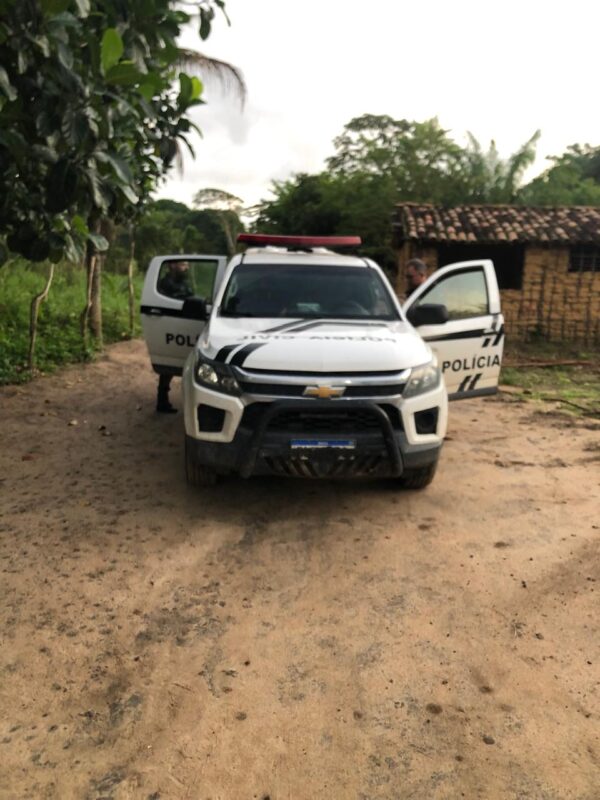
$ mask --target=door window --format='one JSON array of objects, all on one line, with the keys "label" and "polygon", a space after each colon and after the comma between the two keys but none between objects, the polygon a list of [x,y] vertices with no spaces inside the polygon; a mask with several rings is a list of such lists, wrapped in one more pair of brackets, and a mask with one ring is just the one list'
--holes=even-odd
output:
[{"label": "door window", "polygon": [[416,305],[426,304],[444,304],[448,310],[449,320],[462,319],[481,316],[489,313],[489,306],[486,280],[483,269],[472,269],[443,276],[418,298]]},{"label": "door window", "polygon": [[184,299],[195,296],[208,300],[212,297],[212,292],[218,265],[218,260],[185,260],[171,259],[163,262],[160,268],[157,283],[157,289],[160,294],[173,299]]}]

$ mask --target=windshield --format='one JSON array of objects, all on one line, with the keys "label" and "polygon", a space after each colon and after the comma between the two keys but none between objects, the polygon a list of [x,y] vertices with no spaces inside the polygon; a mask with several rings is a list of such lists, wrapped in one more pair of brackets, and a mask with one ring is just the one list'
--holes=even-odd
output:
[{"label": "windshield", "polygon": [[221,315],[239,317],[298,318],[374,319],[387,320],[399,319],[399,315],[387,289],[380,276],[374,269],[358,267],[240,264],[233,272],[224,294],[221,309]]}]

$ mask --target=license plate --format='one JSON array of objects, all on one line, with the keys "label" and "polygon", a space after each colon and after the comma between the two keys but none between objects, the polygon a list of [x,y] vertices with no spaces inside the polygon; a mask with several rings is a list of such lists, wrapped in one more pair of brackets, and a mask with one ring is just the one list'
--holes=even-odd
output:
[{"label": "license plate", "polygon": [[309,450],[322,449],[334,449],[351,450],[356,448],[356,440],[324,439],[293,439],[290,443],[291,449],[296,450],[311,449]]}]

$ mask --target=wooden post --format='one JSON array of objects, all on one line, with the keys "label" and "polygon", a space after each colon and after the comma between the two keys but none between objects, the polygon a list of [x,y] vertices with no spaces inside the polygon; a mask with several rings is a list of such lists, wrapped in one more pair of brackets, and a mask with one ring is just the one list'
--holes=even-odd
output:
[{"label": "wooden post", "polygon": [[[80,328],[84,349],[87,350],[89,345],[89,320],[92,303],[93,282],[98,254],[92,242],[88,241],[86,249],[85,264],[87,278],[86,291],[86,303],[80,315]],[[98,228],[95,224],[93,232],[97,232]]]},{"label": "wooden post", "polygon": [[133,280],[133,276],[135,252],[135,228],[132,223],[129,227],[129,256],[127,277],[128,277],[129,318],[129,334],[132,339],[134,334],[135,312],[135,293]]},{"label": "wooden post", "polygon": [[51,262],[49,269],[46,283],[44,289],[32,299],[30,309],[30,334],[28,358],[28,370],[33,373],[35,366],[35,349],[37,334],[37,326],[40,306],[47,298],[53,278],[55,268],[55,264]]}]

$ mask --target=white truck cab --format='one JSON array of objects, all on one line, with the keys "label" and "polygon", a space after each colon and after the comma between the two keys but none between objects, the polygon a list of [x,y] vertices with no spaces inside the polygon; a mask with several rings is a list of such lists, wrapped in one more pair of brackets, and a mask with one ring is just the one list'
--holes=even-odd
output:
[{"label": "white truck cab", "polygon": [[327,247],[361,244],[355,237],[288,237],[242,234],[240,241],[257,246],[231,258],[195,255],[154,257],[146,274],[141,306],[143,331],[155,372],[182,375],[187,479],[194,485],[212,484],[220,474],[275,474],[309,477],[394,476],[407,488],[423,488],[433,479],[446,429],[448,400],[491,394],[497,390],[504,338],[499,292],[492,261],[482,260],[457,263],[439,269],[401,306],[383,271],[370,259],[334,253]]}]

